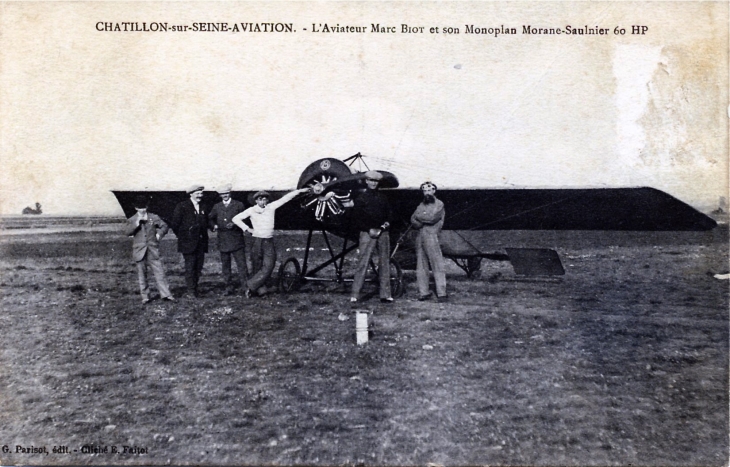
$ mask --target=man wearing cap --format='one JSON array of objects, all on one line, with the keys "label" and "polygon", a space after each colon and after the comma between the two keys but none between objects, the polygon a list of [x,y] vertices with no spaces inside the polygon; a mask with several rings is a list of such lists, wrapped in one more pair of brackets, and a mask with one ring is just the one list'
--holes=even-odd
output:
[{"label": "man wearing cap", "polygon": [[138,274],[138,280],[143,303],[150,302],[149,288],[147,280],[147,266],[151,269],[157,285],[158,290],[163,300],[174,301],[166,279],[159,252],[159,243],[169,229],[166,223],[157,215],[148,211],[148,201],[145,196],[141,195],[134,199],[134,207],[137,212],[132,217],[128,219],[125,231],[126,235],[133,237],[132,250]]},{"label": "man wearing cap", "polygon": [[444,223],[445,211],[443,202],[435,197],[437,186],[431,182],[426,181],[420,187],[424,198],[411,217],[411,227],[418,231],[416,243],[417,266],[416,270],[417,282],[419,290],[419,300],[423,301],[431,296],[429,289],[429,263],[434,276],[437,299],[444,302],[447,298],[446,289],[445,266],[438,236]]},{"label": "man wearing cap", "polygon": [[221,197],[222,201],[214,205],[208,216],[209,228],[218,234],[218,248],[220,253],[223,278],[226,285],[226,295],[232,295],[234,290],[232,275],[231,256],[235,259],[241,284],[244,289],[247,285],[247,270],[245,254],[245,244],[242,230],[237,227],[232,221],[233,217],[244,211],[244,203],[231,199],[231,185],[227,184],[217,190]]},{"label": "man wearing cap", "polygon": [[367,189],[353,201],[351,214],[354,224],[360,232],[359,237],[359,247],[360,257],[357,264],[352,289],[350,301],[354,303],[358,301],[370,260],[375,248],[378,248],[379,268],[379,293],[381,301],[385,303],[393,302],[390,286],[390,241],[389,232],[390,208],[386,197],[378,191],[379,183],[383,176],[379,171],[369,171],[365,174]]},{"label": "man wearing cap", "polygon": [[[245,232],[250,232],[254,238],[251,255],[252,265],[251,275],[248,280],[247,296],[253,293],[263,296],[267,292],[265,284],[271,275],[276,261],[276,252],[273,237],[275,218],[275,211],[300,193],[308,192],[310,188],[302,188],[288,193],[276,201],[270,202],[271,196],[267,191],[260,191],[254,194],[254,199],[256,204],[237,215],[231,220]],[[242,221],[249,218],[253,229]]]},{"label": "man wearing cap", "polygon": [[174,210],[171,226],[178,239],[178,251],[182,253],[185,261],[185,275],[187,290],[195,297],[199,297],[198,285],[199,279],[202,272],[205,254],[208,250],[208,221],[204,208],[200,203],[202,199],[204,186],[200,185],[194,185],[186,190],[189,199],[178,203]]}]

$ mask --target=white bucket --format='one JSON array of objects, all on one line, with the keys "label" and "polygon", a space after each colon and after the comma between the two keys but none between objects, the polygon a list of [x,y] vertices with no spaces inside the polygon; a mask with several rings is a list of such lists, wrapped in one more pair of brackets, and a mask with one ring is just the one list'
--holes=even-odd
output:
[{"label": "white bucket", "polygon": [[359,310],[356,314],[356,334],[357,344],[362,345],[368,342],[368,314],[364,312],[359,312]]}]

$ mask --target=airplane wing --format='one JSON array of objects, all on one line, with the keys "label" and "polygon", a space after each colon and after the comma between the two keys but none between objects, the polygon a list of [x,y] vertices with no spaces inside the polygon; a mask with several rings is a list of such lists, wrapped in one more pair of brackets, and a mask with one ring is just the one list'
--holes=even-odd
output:
[{"label": "airplane wing", "polygon": [[[189,199],[189,195],[182,191],[122,191],[112,190],[123,210],[126,217],[130,217],[136,212],[133,205],[136,196],[143,195],[149,197],[149,211],[159,215],[166,222],[170,223],[175,206],[180,202]],[[318,229],[319,224],[312,215],[301,208],[299,198],[294,199],[277,210],[275,229],[280,230],[307,230],[311,228]],[[232,198],[242,202],[247,207],[254,205],[253,196],[258,190],[249,191],[235,191],[230,194]],[[204,191],[201,204],[208,213],[213,205],[220,200],[218,193],[214,191]],[[267,190],[271,195],[274,201],[290,191],[273,191]]]},{"label": "airplane wing", "polygon": [[[697,231],[713,229],[717,222],[685,203],[657,189],[644,187],[637,188],[563,189],[439,189],[436,195],[444,202],[446,209],[445,230],[556,230]],[[150,197],[150,211],[169,221],[176,204],[189,198],[184,191],[113,191],[126,216],[130,217],[135,211],[132,205],[136,196],[142,193]],[[302,198],[296,198],[277,210],[275,229],[283,230],[304,230],[322,228],[311,212],[302,208]],[[422,197],[419,189],[393,189],[383,191],[390,200],[395,227],[404,228]],[[249,206],[253,204],[251,197],[256,191],[234,191],[231,196]],[[218,198],[217,192],[205,192],[202,204],[210,209]],[[283,195],[286,191],[271,192],[274,200]],[[352,184],[359,181],[358,177],[353,177]]]},{"label": "airplane wing", "polygon": [[[657,189],[644,187],[640,188],[560,189],[490,189],[438,190],[437,197],[444,202],[446,209],[444,229],[451,230],[606,230],[643,231],[708,230],[717,226],[714,220],[683,202]],[[398,190],[395,213],[395,218],[409,218],[421,198],[420,190]]]}]

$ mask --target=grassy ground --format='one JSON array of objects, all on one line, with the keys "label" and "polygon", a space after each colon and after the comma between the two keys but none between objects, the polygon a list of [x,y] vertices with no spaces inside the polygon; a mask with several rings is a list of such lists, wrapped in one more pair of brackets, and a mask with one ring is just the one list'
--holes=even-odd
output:
[{"label": "grassy ground", "polygon": [[[0,454],[1,464],[126,464],[427,465],[726,465],[728,460],[728,285],[708,274],[727,270],[727,244],[722,235],[675,234],[647,240],[638,233],[601,241],[578,236],[558,249],[567,272],[559,279],[528,279],[515,276],[507,262],[486,262],[479,280],[468,280],[452,265],[448,271],[450,303],[418,302],[411,272],[405,296],[389,306],[370,299],[359,308],[370,313],[371,337],[366,346],[355,345],[355,319],[345,291],[330,283],[255,300],[224,296],[216,254],[208,256],[201,299],[140,305],[128,241],[99,233],[48,236],[16,235],[0,241],[0,441],[10,452]],[[181,260],[168,240],[162,249],[174,293],[179,294],[184,283]],[[300,256],[301,236],[279,237],[280,260],[291,254]],[[70,454],[16,454],[16,447],[69,446]],[[124,445],[138,448],[136,453],[81,454],[83,445],[123,449]],[[499,242],[485,235],[482,246],[500,248]],[[553,247],[563,239],[541,237]]]}]

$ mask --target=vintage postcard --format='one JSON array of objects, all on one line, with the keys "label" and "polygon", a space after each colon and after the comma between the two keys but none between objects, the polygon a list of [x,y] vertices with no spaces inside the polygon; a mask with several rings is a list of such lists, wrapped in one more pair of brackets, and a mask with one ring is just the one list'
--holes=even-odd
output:
[{"label": "vintage postcard", "polygon": [[728,465],[728,168],[728,2],[519,1],[35,2],[0,1],[0,465]]}]

